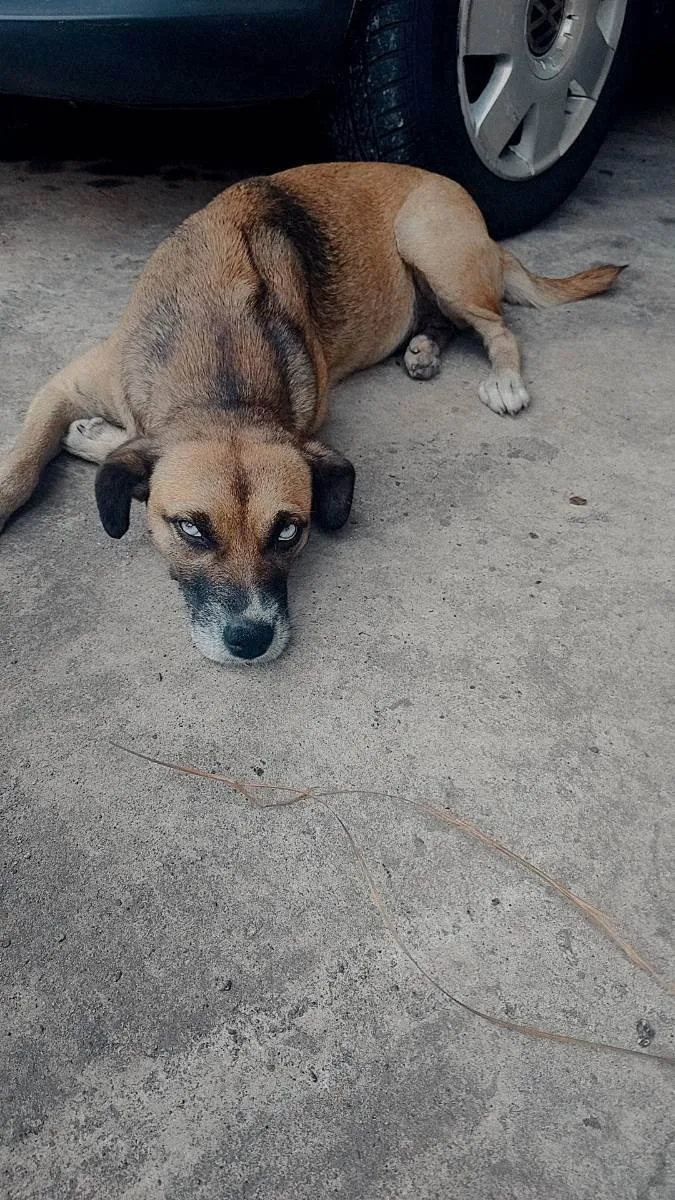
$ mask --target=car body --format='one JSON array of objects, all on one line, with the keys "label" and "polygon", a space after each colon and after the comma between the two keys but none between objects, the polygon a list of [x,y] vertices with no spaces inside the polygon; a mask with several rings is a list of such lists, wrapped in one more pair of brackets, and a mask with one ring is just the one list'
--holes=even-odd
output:
[{"label": "car body", "polygon": [[305,95],[321,87],[334,71],[346,38],[354,0],[56,0],[0,0],[0,91],[11,94],[90,102],[159,107],[253,103]]}]

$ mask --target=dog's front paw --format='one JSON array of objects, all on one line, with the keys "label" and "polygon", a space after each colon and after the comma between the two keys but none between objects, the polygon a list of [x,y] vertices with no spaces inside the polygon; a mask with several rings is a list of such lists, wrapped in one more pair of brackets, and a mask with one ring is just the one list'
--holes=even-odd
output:
[{"label": "dog's front paw", "polygon": [[441,355],[440,348],[437,342],[426,334],[419,334],[412,338],[407,347],[404,358],[405,369],[411,378],[419,380],[427,380],[433,378],[439,374],[441,366]]},{"label": "dog's front paw", "polygon": [[520,374],[509,370],[495,373],[479,386],[479,394],[481,401],[497,414],[502,415],[507,414],[514,415],[523,409],[527,408],[530,402],[530,398]]}]

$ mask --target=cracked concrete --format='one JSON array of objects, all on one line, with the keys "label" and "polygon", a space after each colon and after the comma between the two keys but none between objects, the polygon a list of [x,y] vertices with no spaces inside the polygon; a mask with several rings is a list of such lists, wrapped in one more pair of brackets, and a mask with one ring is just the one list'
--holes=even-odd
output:
[{"label": "cracked concrete", "polygon": [[[149,1198],[422,1200],[665,1200],[672,1191],[672,1073],[666,1066],[529,1040],[488,1027],[445,1003],[402,957],[380,922],[340,828],[318,804],[261,812],[217,786],[130,758],[111,743],[261,781],[378,789],[448,805],[548,870],[607,913],[665,976],[672,968],[672,738],[667,735],[672,633],[672,398],[675,373],[675,119],[672,113],[625,118],[576,194],[553,219],[516,242],[525,262],[543,273],[565,274],[602,259],[629,260],[630,269],[608,297],[548,312],[509,311],[522,342],[533,407],[515,421],[496,418],[477,399],[483,352],[462,336],[447,350],[439,379],[415,385],[393,361],[344,383],[335,397],[329,437],[356,462],[358,480],[353,519],[339,538],[315,538],[292,584],[295,641],[271,667],[232,672],[201,659],[190,644],[179,598],[148,542],[139,505],[128,537],[113,544],[97,523],[91,466],[63,457],[49,468],[39,497],[6,529],[0,548],[3,614],[1,1007],[2,1193],[10,1199]],[[636,1048],[640,1018],[656,1029],[653,1052],[674,1053],[673,1003],[573,910],[514,866],[399,802],[362,796],[332,801],[364,851],[402,935],[436,977],[458,997],[491,1013]],[[224,185],[196,171],[135,175],[19,161],[0,164],[2,362],[0,448],[9,447],[33,390],[68,358],[112,328],[145,257],[166,232]]]}]

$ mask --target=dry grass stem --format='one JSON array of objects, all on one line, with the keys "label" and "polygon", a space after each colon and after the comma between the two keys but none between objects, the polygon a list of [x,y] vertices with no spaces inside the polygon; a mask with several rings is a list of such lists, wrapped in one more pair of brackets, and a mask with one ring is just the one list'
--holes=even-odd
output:
[{"label": "dry grass stem", "polygon": [[[621,950],[633,965],[650,975],[655,982],[670,994],[675,994],[675,984],[660,979],[656,970],[615,928],[603,912],[578,896],[548,873],[465,819],[428,801],[421,801],[368,789],[332,789],[300,788],[257,781],[243,781],[231,776],[165,760],[113,742],[115,747],[139,759],[182,773],[226,785],[257,809],[277,808],[307,801],[317,801],[339,825],[369,890],[372,902],[391,938],[405,957],[430,986],[446,1000],[476,1018],[494,1027],[537,1039],[647,1059],[675,1065],[674,1057],[608,1043],[594,1041],[489,1014],[457,998],[432,976],[401,937],[392,916],[384,902],[364,854],[346,823],[328,801],[329,797],[363,796],[403,803],[446,825],[459,830],[524,868],[573,905],[615,945]],[[259,799],[259,792],[282,794],[282,799],[265,802]]]}]

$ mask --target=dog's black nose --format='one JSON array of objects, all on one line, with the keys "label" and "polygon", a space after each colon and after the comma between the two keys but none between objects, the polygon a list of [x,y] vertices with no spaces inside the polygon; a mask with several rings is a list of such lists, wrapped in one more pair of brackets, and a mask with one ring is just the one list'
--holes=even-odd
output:
[{"label": "dog's black nose", "polygon": [[225,644],[232,655],[244,659],[252,659],[262,656],[268,649],[274,637],[274,626],[267,623],[254,621],[243,621],[228,627],[224,634]]}]

